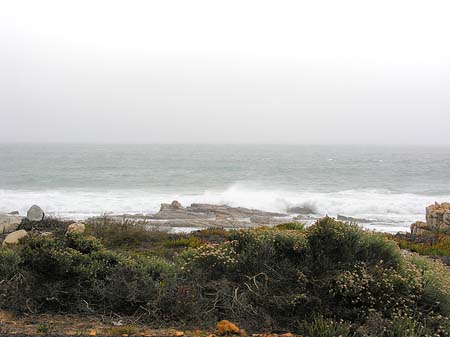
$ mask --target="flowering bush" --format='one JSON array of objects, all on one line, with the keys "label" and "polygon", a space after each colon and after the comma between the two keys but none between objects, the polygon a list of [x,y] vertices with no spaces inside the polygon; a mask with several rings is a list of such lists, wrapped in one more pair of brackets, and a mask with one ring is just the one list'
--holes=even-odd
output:
[{"label": "flowering bush", "polygon": [[[21,310],[123,314],[134,314],[153,323],[211,325],[222,319],[229,319],[250,330],[273,330],[296,331],[310,336],[397,337],[423,336],[448,337],[450,329],[450,269],[439,262],[418,256],[402,254],[397,245],[381,236],[329,218],[324,218],[305,230],[263,228],[250,230],[236,230],[228,232],[217,229],[170,237],[166,235],[151,236],[152,241],[172,250],[173,261],[154,255],[156,250],[146,249],[148,241],[140,241],[137,251],[123,251],[124,243],[119,245],[121,253],[108,250],[95,238],[82,234],[49,236],[31,235],[13,250],[0,249],[0,307]],[[122,242],[122,237],[114,236],[115,240]]]},{"label": "flowering bush", "polygon": [[205,276],[213,279],[222,276],[223,273],[231,272],[237,263],[236,254],[234,246],[234,242],[227,242],[223,244],[210,244],[201,246],[195,249],[192,249],[185,252],[182,257],[185,261],[181,269],[189,273],[198,271]]}]

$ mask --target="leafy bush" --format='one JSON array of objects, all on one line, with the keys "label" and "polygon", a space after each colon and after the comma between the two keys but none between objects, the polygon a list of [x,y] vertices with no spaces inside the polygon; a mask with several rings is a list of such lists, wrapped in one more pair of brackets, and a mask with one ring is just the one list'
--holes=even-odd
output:
[{"label": "leafy bush", "polygon": [[355,336],[351,331],[351,324],[347,322],[342,321],[335,321],[332,319],[326,319],[321,316],[317,316],[308,322],[304,322],[303,327],[305,333],[312,337],[338,337],[336,336],[346,337]]},{"label": "leafy bush", "polygon": [[45,236],[30,236],[16,253],[8,250],[2,250],[0,257],[0,271],[8,267],[9,271],[1,274],[6,275],[21,271],[30,277],[28,289],[16,289],[22,294],[14,294],[28,297],[26,307],[41,311],[90,311],[98,309],[119,312],[132,313],[142,305],[147,304],[149,295],[157,293],[161,278],[168,279],[174,268],[172,264],[166,262],[160,258],[145,258],[131,259],[121,255],[105,249],[96,238],[74,233],[57,238]]},{"label": "leafy bush", "polygon": [[171,240],[168,240],[164,242],[165,246],[170,247],[182,247],[197,248],[203,245],[203,243],[201,240],[194,236],[190,236],[188,237],[184,237]]},{"label": "leafy bush", "polygon": [[10,279],[19,272],[20,268],[19,266],[21,261],[19,254],[15,251],[10,249],[0,249],[0,283],[6,281]]},{"label": "leafy bush", "polygon": [[[113,232],[113,225],[109,223],[91,227],[86,235],[74,234],[50,237],[31,235],[13,250],[7,249],[0,250],[0,307],[26,311],[89,312],[94,313],[135,315],[156,324],[211,325],[221,319],[229,319],[250,330],[274,330],[294,331],[312,336],[329,336],[380,337],[433,335],[443,337],[450,328],[450,273],[448,268],[441,264],[422,257],[403,256],[395,243],[379,235],[365,231],[355,225],[343,223],[330,218],[324,218],[305,230],[295,230],[289,225],[279,228],[265,228],[227,231],[214,229],[179,235],[158,235],[126,223],[122,229],[123,236]],[[104,244],[120,243],[122,253],[106,249]],[[138,240],[132,249],[124,250],[126,237]],[[168,251],[175,257],[171,261],[163,258]],[[138,232],[147,237],[138,239]],[[88,234],[100,235],[96,239]],[[153,255],[157,250],[161,256]]]},{"label": "leafy bush", "polygon": [[313,267],[319,270],[328,271],[338,269],[345,268],[359,261],[363,261],[371,263],[381,262],[385,266],[398,267],[401,261],[401,255],[397,245],[393,242],[386,241],[382,236],[366,232],[355,224],[348,224],[327,217],[318,220],[316,224],[308,228],[307,234],[310,258],[313,263]]},{"label": "leafy bush", "polygon": [[407,249],[418,253],[422,255],[437,256],[441,257],[443,261],[450,265],[450,234],[434,233],[431,234],[425,235],[419,237],[411,235],[400,235],[392,236],[392,239],[395,240],[402,249]]},{"label": "leafy bush", "polygon": [[144,247],[155,242],[162,242],[172,237],[168,233],[154,228],[150,228],[144,221],[123,220],[125,221],[105,217],[89,219],[86,224],[86,233],[95,237],[101,241],[105,246],[113,249],[122,248],[138,247],[143,245]]},{"label": "leafy bush", "polygon": [[284,230],[296,230],[301,231],[305,229],[305,225],[303,223],[293,222],[287,222],[289,223],[285,223],[277,225],[274,227],[275,229]]}]

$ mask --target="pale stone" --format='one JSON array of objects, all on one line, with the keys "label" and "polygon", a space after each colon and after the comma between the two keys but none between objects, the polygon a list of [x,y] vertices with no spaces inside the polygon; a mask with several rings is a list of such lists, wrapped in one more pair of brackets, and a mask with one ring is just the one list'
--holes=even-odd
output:
[{"label": "pale stone", "polygon": [[5,234],[10,233],[16,230],[17,230],[18,227],[22,220],[22,219],[19,215],[5,214],[0,214],[0,234]]},{"label": "pale stone", "polygon": [[27,232],[24,230],[19,230],[14,232],[13,232],[8,235],[7,235],[2,244],[2,246],[13,245],[18,243],[20,239],[21,239],[27,236]]},{"label": "pale stone", "polygon": [[432,229],[428,227],[427,223],[420,221],[416,221],[418,222],[413,223],[410,228],[411,229],[411,233],[417,235],[421,235],[425,233],[426,232],[431,230]]},{"label": "pale stone", "polygon": [[41,221],[43,220],[45,215],[43,210],[37,205],[34,205],[28,210],[27,215],[27,219],[31,221]]}]

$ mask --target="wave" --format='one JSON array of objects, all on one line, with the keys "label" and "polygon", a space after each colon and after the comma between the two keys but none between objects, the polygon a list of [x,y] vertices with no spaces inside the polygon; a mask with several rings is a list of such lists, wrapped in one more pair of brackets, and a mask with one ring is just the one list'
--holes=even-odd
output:
[{"label": "wave", "polygon": [[45,190],[37,191],[0,189],[0,212],[7,212],[17,210],[23,215],[32,204],[38,204],[49,214],[60,217],[78,219],[106,213],[120,214],[127,213],[145,214],[157,212],[161,203],[177,200],[186,205],[196,202],[222,204],[252,208],[268,211],[285,212],[288,208],[296,206],[304,206],[314,210],[319,216],[328,215],[332,216],[343,215],[357,218],[370,219],[374,222],[384,222],[399,226],[404,226],[418,220],[423,220],[426,206],[437,201],[450,201],[450,195],[436,196],[392,192],[387,190],[348,190],[326,193],[306,191],[289,191],[278,189],[262,189],[236,184],[222,190],[210,190],[199,193],[159,193],[141,190],[110,190],[106,191],[82,190]]}]

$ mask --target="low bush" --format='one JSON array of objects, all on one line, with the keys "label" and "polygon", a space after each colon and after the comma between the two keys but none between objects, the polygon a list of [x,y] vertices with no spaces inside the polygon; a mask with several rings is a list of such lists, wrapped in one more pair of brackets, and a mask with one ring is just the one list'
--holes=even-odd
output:
[{"label": "low bush", "polygon": [[[9,269],[1,275],[9,275],[21,273],[27,276],[27,287],[22,289],[17,288],[16,296],[20,299],[26,297],[26,303],[15,302],[14,307],[35,311],[80,312],[89,312],[97,310],[111,310],[115,312],[133,313],[139,306],[147,304],[149,295],[156,292],[161,278],[168,279],[169,271],[173,271],[173,266],[160,258],[146,258],[132,259],[105,249],[96,238],[74,233],[58,238],[47,236],[37,236],[31,235],[17,251],[1,250],[0,259],[0,270]],[[12,304],[5,299],[0,306],[6,307]]]},{"label": "low bush", "polygon": [[305,229],[305,225],[303,223],[293,222],[287,222],[289,223],[285,223],[277,225],[274,227],[275,229],[284,230],[296,230],[301,231]]},{"label": "low bush", "polygon": [[392,239],[395,240],[402,249],[407,249],[418,253],[422,255],[433,256],[437,256],[439,257],[450,266],[450,235],[440,233],[436,234],[432,234],[424,235],[419,237],[411,235],[400,235],[392,236]]},{"label": "low bush", "polygon": [[[110,222],[103,228],[90,226],[87,234],[73,234],[61,236],[30,236],[14,250],[6,249],[0,250],[0,307],[25,311],[82,312],[133,315],[154,324],[213,326],[218,320],[228,319],[249,330],[274,330],[293,331],[313,337],[320,336],[388,337],[393,336],[448,336],[450,307],[450,272],[446,266],[422,257],[403,256],[395,243],[379,235],[365,231],[355,225],[344,223],[325,217],[303,231],[288,225],[281,228],[265,228],[227,231],[212,229],[187,234],[152,237],[153,233],[142,232],[146,239],[136,238],[142,229],[128,224],[122,228],[123,237],[113,232]],[[126,237],[138,239],[131,250],[124,250]],[[121,250],[108,250],[104,245],[120,244]],[[174,259],[165,259],[168,250]],[[154,253],[160,249],[164,249],[158,256]],[[89,234],[100,235],[96,239]]]},{"label": "low bush", "polygon": [[125,220],[118,220],[107,217],[90,218],[86,224],[86,233],[95,237],[105,246],[111,249],[119,249],[124,248],[126,249],[142,247],[147,248],[155,243],[162,242],[171,238],[171,235],[164,231],[151,227],[143,221]]},{"label": "low bush", "polygon": [[166,240],[164,243],[165,246],[170,247],[182,247],[197,248],[203,245],[204,243],[198,238],[194,236],[191,236],[187,237],[183,237],[175,239],[170,240]]}]

